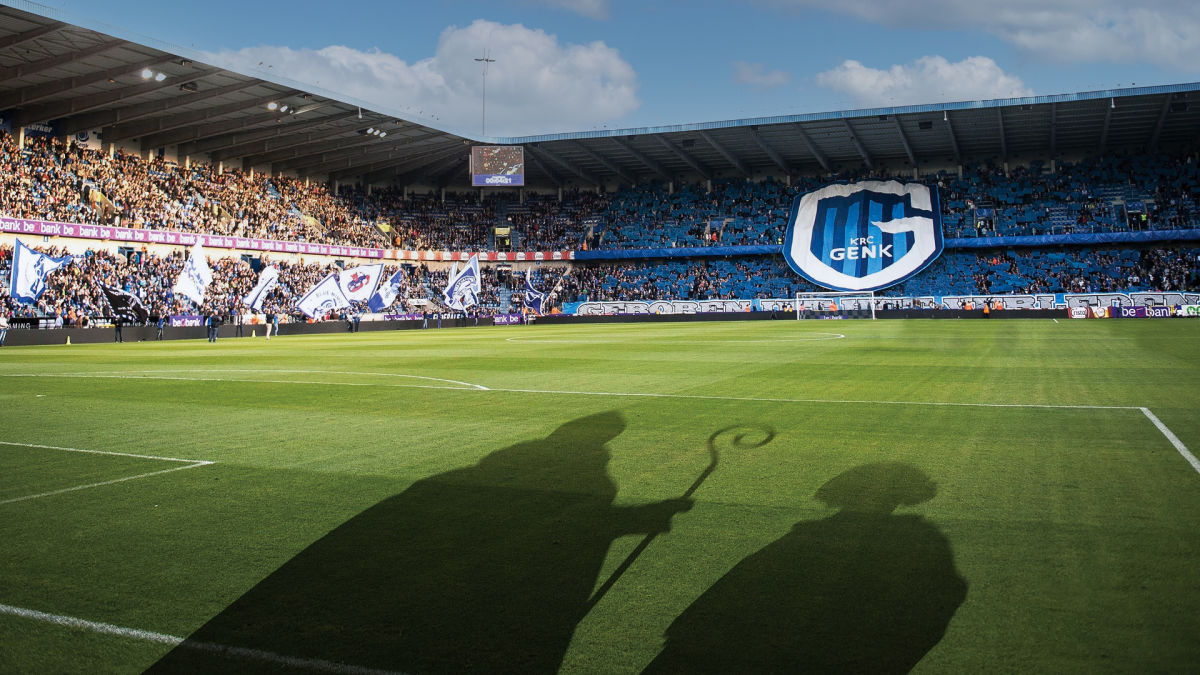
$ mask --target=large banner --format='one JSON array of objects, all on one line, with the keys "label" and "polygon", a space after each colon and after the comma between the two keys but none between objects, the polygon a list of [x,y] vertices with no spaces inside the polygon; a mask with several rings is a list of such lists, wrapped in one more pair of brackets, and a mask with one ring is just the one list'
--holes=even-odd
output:
[{"label": "large banner", "polygon": [[936,189],[922,184],[891,181],[865,181],[847,185],[831,185],[797,198],[793,205],[782,253],[789,266],[803,277],[824,288],[847,291],[876,290],[897,284],[920,272],[937,258],[943,250],[940,207]]},{"label": "large banner", "polygon": [[383,259],[386,255],[384,249],[379,249],[254,239],[248,238],[119,227],[20,219],[1,217],[0,222],[0,232],[105,240],[121,242],[191,246],[199,243],[206,247],[288,253],[308,254]]},{"label": "large banner", "polygon": [[[875,296],[876,310],[929,309],[964,310],[969,307],[981,309],[984,303],[1007,310],[1058,309],[1081,309],[1086,316],[1088,307],[1122,308],[1135,313],[1140,306],[1147,316],[1163,316],[1162,312],[1169,309],[1177,316],[1194,316],[1189,308],[1200,305],[1200,292],[1136,292],[1132,293],[1082,294],[991,295],[975,295],[896,297]],[[563,312],[567,314],[588,315],[656,314],[691,314],[711,312],[795,311],[796,298],[775,298],[770,299],[626,301],[608,301],[564,303]],[[869,298],[838,298],[839,307],[846,310],[869,309]],[[1110,314],[1117,317],[1119,312]]]}]

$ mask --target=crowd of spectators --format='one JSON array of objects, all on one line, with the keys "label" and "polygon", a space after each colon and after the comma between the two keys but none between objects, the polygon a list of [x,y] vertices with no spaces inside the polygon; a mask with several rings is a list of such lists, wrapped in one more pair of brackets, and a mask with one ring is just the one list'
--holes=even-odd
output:
[{"label": "crowd of spectators", "polygon": [[[343,268],[331,263],[292,263],[264,258],[258,268],[238,257],[209,257],[213,280],[206,290],[204,303],[199,306],[173,292],[173,288],[187,259],[188,251],[182,250],[163,256],[143,251],[124,253],[88,250],[84,255],[75,256],[72,263],[50,274],[44,292],[34,304],[17,304],[7,294],[7,283],[0,293],[0,314],[16,317],[62,317],[64,325],[80,325],[85,317],[96,319],[110,315],[101,284],[136,294],[152,317],[178,315],[206,315],[232,316],[250,311],[243,305],[243,298],[256,285],[262,266],[274,265],[279,271],[279,285],[264,298],[262,312],[302,318],[295,303],[323,278]],[[427,307],[442,309],[441,294],[447,283],[448,271],[421,265],[384,266],[381,280],[391,280],[396,272],[402,272],[396,301],[387,311],[400,314],[419,313]],[[508,304],[502,307],[501,293],[508,295],[524,283],[506,270],[485,265],[481,270],[482,280],[478,312],[493,313],[508,310]],[[7,280],[11,271],[13,247],[0,245],[0,280]],[[54,247],[34,247],[37,251],[56,257],[68,256],[67,250]],[[369,311],[365,303],[356,302],[345,312],[362,314]]]},{"label": "crowd of spectators", "polygon": [[[949,250],[918,276],[876,294],[880,296],[907,297],[980,294],[1087,293],[1159,291],[1200,291],[1200,247],[1178,245],[1135,248],[1111,246],[1046,249],[1009,248],[978,252],[970,250]],[[673,299],[760,299],[793,297],[797,292],[820,292],[824,290],[797,276],[779,255],[576,265],[564,282],[559,296],[563,302],[602,301],[643,301]]]},{"label": "crowd of spectators", "polygon": [[[645,183],[609,193],[569,191],[560,197],[530,193],[520,199],[514,192],[418,193],[388,187],[371,191],[344,185],[336,195],[324,184],[202,164],[183,166],[159,158],[145,159],[122,151],[106,154],[71,140],[36,135],[26,136],[23,149],[7,132],[0,132],[0,215],[86,223],[121,225],[293,241],[420,250],[555,250],[655,248],[781,244],[794,197],[832,182],[889,178],[886,171],[794,178],[791,182],[720,179],[707,183]],[[1197,227],[1200,169],[1194,155],[1111,155],[1078,161],[1005,168],[989,164],[965,166],[960,174],[943,172],[922,176],[923,181],[940,187],[944,232],[949,238],[1187,228]],[[495,239],[495,228],[509,229],[509,239]]]}]

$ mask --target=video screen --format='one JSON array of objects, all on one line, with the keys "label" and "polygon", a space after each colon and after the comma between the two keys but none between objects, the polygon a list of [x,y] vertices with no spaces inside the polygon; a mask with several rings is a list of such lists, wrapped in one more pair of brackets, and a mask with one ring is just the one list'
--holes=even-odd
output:
[{"label": "video screen", "polygon": [[481,187],[494,186],[524,186],[524,154],[522,146],[473,146],[471,154],[472,185]]}]

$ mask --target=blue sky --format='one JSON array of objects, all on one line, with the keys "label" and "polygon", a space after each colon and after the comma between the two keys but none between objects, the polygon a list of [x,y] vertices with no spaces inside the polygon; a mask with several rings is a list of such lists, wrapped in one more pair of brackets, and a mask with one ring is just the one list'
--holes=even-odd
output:
[{"label": "blue sky", "polygon": [[671,124],[864,107],[1008,97],[1200,80],[1200,3],[1171,0],[1144,0],[1135,6],[1113,0],[1008,0],[1002,4],[951,0],[777,0],[703,1],[544,0],[333,3],[212,0],[196,4],[141,0],[52,0],[49,4],[84,17],[211,54],[212,60],[244,70],[258,68],[383,105],[451,130],[477,135],[481,132],[481,71],[473,59],[489,48],[492,59],[487,81],[488,135],[501,136]]}]

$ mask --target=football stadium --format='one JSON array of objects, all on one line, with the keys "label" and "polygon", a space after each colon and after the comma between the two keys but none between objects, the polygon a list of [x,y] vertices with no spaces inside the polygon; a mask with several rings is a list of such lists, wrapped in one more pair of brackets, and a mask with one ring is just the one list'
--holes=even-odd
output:
[{"label": "football stadium", "polygon": [[1200,82],[518,137],[471,135],[306,82],[209,64],[201,53],[21,0],[5,0],[0,11],[0,668],[2,673],[321,672],[325,673],[1196,672],[1200,653]]}]

